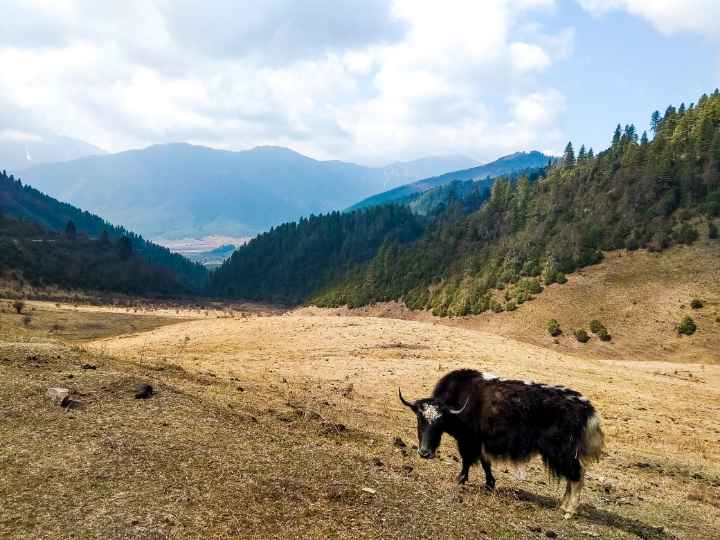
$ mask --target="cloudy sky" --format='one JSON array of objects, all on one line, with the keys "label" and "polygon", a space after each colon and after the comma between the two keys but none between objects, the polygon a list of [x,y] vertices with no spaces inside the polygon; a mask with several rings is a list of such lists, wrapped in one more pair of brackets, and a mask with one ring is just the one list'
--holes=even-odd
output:
[{"label": "cloudy sky", "polygon": [[559,152],[568,140],[604,148],[616,122],[634,122],[644,129],[651,110],[690,101],[720,85],[720,2],[714,0],[209,0],[204,2],[185,0],[2,0],[0,7],[0,139],[40,138],[51,132],[77,138],[114,152],[161,142],[187,141],[221,148],[244,149],[263,144],[283,145],[320,159],[342,159],[374,164],[435,154],[462,153],[483,161],[524,148]]}]

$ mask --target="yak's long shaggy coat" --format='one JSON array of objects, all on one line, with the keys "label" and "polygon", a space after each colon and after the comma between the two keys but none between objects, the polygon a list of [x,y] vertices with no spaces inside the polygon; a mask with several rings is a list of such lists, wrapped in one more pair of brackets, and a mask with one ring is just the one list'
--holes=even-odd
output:
[{"label": "yak's long shaggy coat", "polygon": [[467,479],[470,466],[480,460],[485,472],[487,486],[492,489],[495,483],[491,468],[492,461],[507,461],[522,463],[539,454],[549,471],[556,476],[567,480],[567,488],[561,506],[568,517],[575,512],[583,484],[584,470],[589,462],[599,459],[604,443],[604,437],[598,416],[590,402],[576,391],[560,386],[551,386],[530,381],[506,380],[473,370],[466,369],[450,372],[437,383],[431,398],[411,403],[401,399],[417,413],[418,421],[419,452],[422,457],[432,457],[439,443],[442,433],[448,433],[456,439],[463,464],[458,481],[464,483]]}]

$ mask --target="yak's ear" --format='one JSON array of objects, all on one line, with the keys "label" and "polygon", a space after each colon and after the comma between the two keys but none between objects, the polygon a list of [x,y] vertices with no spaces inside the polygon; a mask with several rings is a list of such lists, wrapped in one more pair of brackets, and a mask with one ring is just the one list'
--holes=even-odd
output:
[{"label": "yak's ear", "polygon": [[401,392],[400,388],[398,388],[398,392],[400,401],[406,406],[410,408],[411,410],[416,411],[417,411],[417,406],[415,402],[408,402],[403,396]]}]

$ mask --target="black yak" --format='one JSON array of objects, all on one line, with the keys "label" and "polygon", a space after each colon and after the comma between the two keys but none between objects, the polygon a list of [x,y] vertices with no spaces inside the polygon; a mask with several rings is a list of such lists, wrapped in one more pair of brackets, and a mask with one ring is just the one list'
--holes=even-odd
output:
[{"label": "black yak", "polygon": [[470,466],[479,461],[484,469],[486,488],[493,490],[495,485],[491,465],[493,461],[508,461],[520,465],[539,454],[547,468],[555,477],[567,479],[567,487],[560,507],[567,519],[575,513],[583,485],[585,468],[589,462],[599,459],[604,443],[604,438],[599,418],[590,402],[576,391],[560,386],[551,386],[530,381],[504,380],[493,375],[468,369],[451,371],[437,383],[431,397],[412,402],[407,401],[399,390],[400,401],[415,412],[417,417],[418,453],[422,458],[432,459],[445,432],[455,438],[462,461],[462,469],[457,479],[460,484],[467,482]]}]

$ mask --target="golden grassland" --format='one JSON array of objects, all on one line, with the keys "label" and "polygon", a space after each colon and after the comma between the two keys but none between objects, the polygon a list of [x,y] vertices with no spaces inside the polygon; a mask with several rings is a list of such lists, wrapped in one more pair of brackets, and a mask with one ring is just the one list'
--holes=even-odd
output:
[{"label": "golden grassland", "polygon": [[[396,303],[387,303],[354,310],[305,308],[298,313],[327,315],[331,314],[390,317],[434,322],[484,331],[584,358],[640,360],[720,364],[720,244],[716,241],[702,241],[690,246],[678,246],[661,253],[650,253],[645,250],[632,252],[622,251],[607,253],[603,262],[569,275],[567,285],[554,284],[515,311],[498,313],[486,313],[478,316],[438,319],[425,312],[413,312]],[[603,342],[594,337],[585,345],[574,339],[573,330],[582,327],[590,334],[589,322],[593,319],[601,320],[613,337],[611,342]],[[678,335],[674,328],[686,316],[692,316],[699,330],[690,338]],[[564,332],[556,341],[547,333],[547,321],[557,319]],[[705,302],[702,309],[692,309],[690,303],[695,297]]]},{"label": "golden grassland", "polygon": [[[122,308],[27,302],[30,325],[7,304],[0,310],[0,538],[218,538],[355,537],[544,538],[554,533],[561,538],[718,538],[720,530],[720,366],[668,357],[635,359],[547,343],[544,336],[520,341],[478,321],[453,321],[478,325],[467,329],[438,322],[350,316],[330,311],[307,310],[272,316],[210,307],[206,310]],[[414,455],[415,419],[395,398],[399,384],[408,397],[425,397],[441,374],[461,366],[573,387],[589,397],[603,416],[607,440],[606,457],[590,471],[578,516],[566,522],[556,507],[563,489],[533,460],[525,482],[516,479],[511,468],[496,464],[498,491],[485,493],[481,471],[473,467],[469,485],[456,487],[457,453],[450,439],[443,442],[439,458],[428,463]],[[55,385],[70,388],[77,405],[67,410],[52,404],[44,392]],[[552,288],[510,316],[572,291],[576,279],[561,289]],[[141,381],[152,384],[157,393],[148,400],[134,400],[132,387]],[[627,337],[606,321],[621,352]],[[403,450],[393,442],[398,436],[409,446]],[[645,336],[648,347],[658,347],[653,336]],[[573,310],[562,308],[570,322]]]}]

